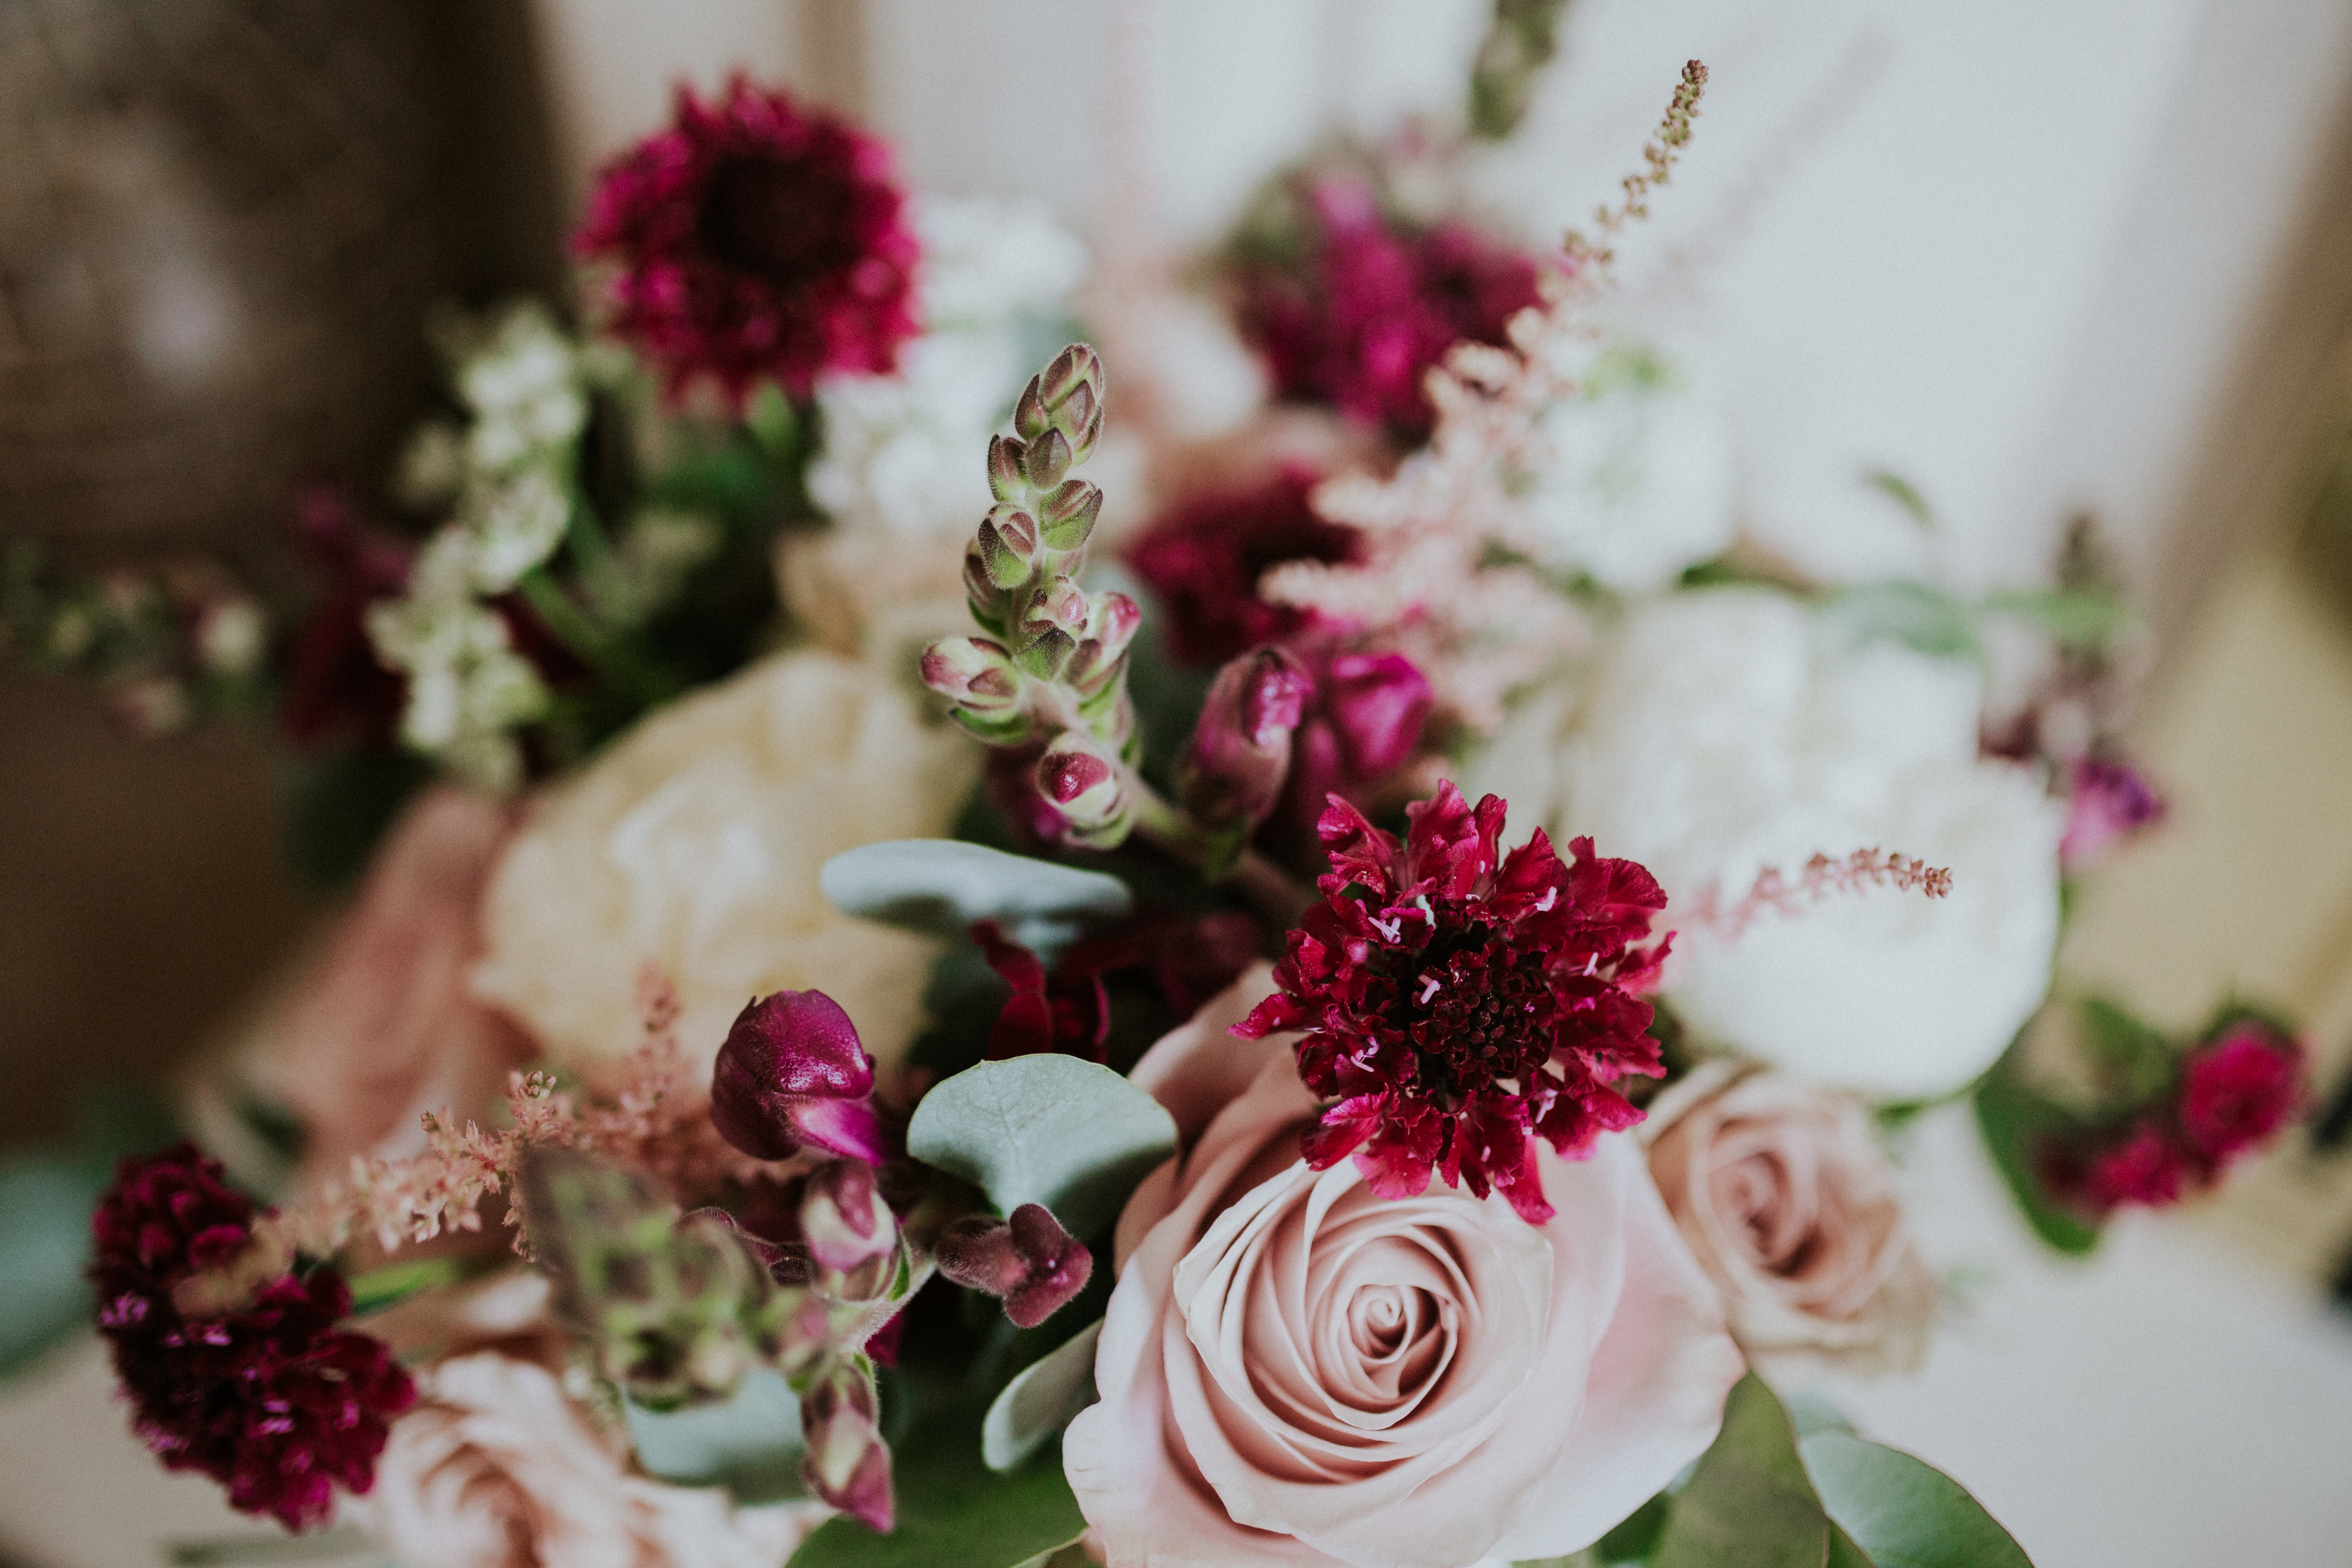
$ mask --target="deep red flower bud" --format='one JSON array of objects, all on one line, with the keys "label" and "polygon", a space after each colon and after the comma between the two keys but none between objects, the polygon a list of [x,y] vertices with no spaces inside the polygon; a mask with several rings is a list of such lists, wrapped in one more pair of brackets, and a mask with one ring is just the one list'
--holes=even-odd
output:
[{"label": "deep red flower bud", "polygon": [[878,1396],[871,1375],[847,1358],[832,1358],[823,1366],[802,1397],[801,1408],[804,1444],[803,1474],[812,1492],[824,1502],[856,1518],[877,1531],[889,1532],[895,1518],[889,1451],[878,1430]]},{"label": "deep red flower bud", "polygon": [[1065,837],[1097,847],[1108,847],[1124,837],[1132,813],[1120,766],[1080,731],[1068,731],[1058,736],[1039,758],[1034,775],[1039,795],[1056,811],[1066,825]]},{"label": "deep red flower bud", "polygon": [[2103,1214],[2126,1202],[2162,1207],[2180,1201],[2189,1170],[2189,1162],[2154,1123],[2138,1123],[2127,1139],[2096,1154],[2089,1162],[2084,1181],[2083,1197],[2096,1211]]},{"label": "deep red flower bud", "polygon": [[1081,1291],[1091,1276],[1091,1251],[1070,1236],[1047,1209],[1034,1203],[1018,1205],[1006,1222],[975,1215],[957,1222],[942,1235],[936,1253],[941,1272],[953,1282],[1003,1299],[1008,1318],[1019,1328],[1035,1327]]},{"label": "deep red flower bud", "polygon": [[867,1263],[896,1256],[898,1226],[876,1186],[873,1167],[858,1160],[837,1160],[820,1166],[807,1177],[800,1209],[801,1231],[814,1258],[822,1268],[849,1275]]},{"label": "deep red flower bud", "polygon": [[2178,1115],[2186,1138],[2200,1155],[2218,1166],[2269,1140],[2293,1115],[2301,1099],[2303,1054],[2299,1041],[2243,1020],[2189,1053],[2183,1065],[2178,1097]]},{"label": "deep red flower bud", "polygon": [[873,1065],[845,1013],[824,993],[783,991],[752,1002],[735,1021],[714,1065],[710,1113],[714,1126],[730,1143],[759,1159],[783,1159],[806,1145],[876,1164],[888,1154],[877,1116],[868,1100],[874,1085]]},{"label": "deep red flower bud", "polygon": [[2122,762],[2086,756],[2077,760],[2070,771],[2071,788],[2067,820],[2060,843],[2061,864],[2071,872],[2096,862],[2116,843],[2161,821],[2166,807],[2162,799],[2140,772]]},{"label": "deep red flower bud", "polygon": [[1178,773],[1179,798],[1185,810],[1202,822],[1219,828],[1255,829],[1278,802],[1291,759],[1292,739],[1314,688],[1303,668],[1286,653],[1269,647],[1228,662],[1213,680]]}]

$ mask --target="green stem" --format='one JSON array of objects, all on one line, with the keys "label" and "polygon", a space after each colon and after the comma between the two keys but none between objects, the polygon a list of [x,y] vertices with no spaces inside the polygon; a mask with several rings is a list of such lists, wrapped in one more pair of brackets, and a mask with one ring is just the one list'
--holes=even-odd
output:
[{"label": "green stem", "polygon": [[649,706],[675,695],[675,684],[631,656],[606,635],[542,566],[525,574],[517,586],[527,603],[549,630],[568,649],[624,693]]},{"label": "green stem", "polygon": [[[1230,885],[1285,931],[1294,926],[1314,900],[1314,893],[1255,849],[1244,848],[1215,880],[1222,885]],[[1212,836],[1130,772],[1129,784],[1136,805],[1135,832],[1149,843],[1189,865],[1201,866],[1206,862]]]}]

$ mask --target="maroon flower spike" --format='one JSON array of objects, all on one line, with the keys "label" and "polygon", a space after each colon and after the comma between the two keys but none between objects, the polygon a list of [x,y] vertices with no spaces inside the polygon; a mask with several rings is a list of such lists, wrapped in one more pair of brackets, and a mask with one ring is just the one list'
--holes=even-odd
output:
[{"label": "maroon flower spike", "polygon": [[663,366],[673,392],[708,377],[739,405],[754,384],[770,377],[798,396],[828,371],[884,374],[894,368],[898,346],[918,331],[912,286],[920,247],[904,217],[886,145],[824,114],[802,111],[787,96],[754,89],[738,76],[716,105],[680,87],[673,128],[646,141],[604,171],[573,248],[583,257],[615,258],[621,269],[612,284],[612,327]]},{"label": "maroon flower spike", "polygon": [[1314,687],[1299,662],[1277,647],[1263,647],[1227,662],[1213,682],[1178,773],[1179,803],[1198,820],[1214,828],[1250,831],[1265,818],[1279,800],[1291,762],[1294,733]]},{"label": "maroon flower spike", "polygon": [[415,1402],[414,1384],[380,1341],[333,1327],[352,1308],[348,1288],[331,1269],[268,1280],[242,1309],[217,1318],[185,1318],[173,1304],[173,1286],[237,1254],[250,1238],[251,1204],[224,1185],[221,1167],[184,1142],[151,1159],[125,1161],[94,1214],[92,1277],[100,1296],[98,1324],[134,1411],[134,1428],[168,1468],[199,1470],[226,1486],[233,1507],[274,1517],[292,1531],[323,1521],[332,1510],[331,1487],[366,1493],[393,1417]]},{"label": "maroon flower spike", "polygon": [[885,1533],[893,1530],[895,1512],[889,1449],[878,1431],[878,1397],[872,1375],[850,1362],[835,1360],[820,1368],[800,1402],[804,1441],[803,1474],[816,1499]]},{"label": "maroon flower spike", "polygon": [[1007,1222],[975,1216],[955,1222],[942,1236],[936,1252],[941,1273],[955,1283],[1003,1299],[1008,1318],[1019,1328],[1034,1328],[1082,1291],[1091,1274],[1090,1250],[1069,1235],[1047,1209],[1034,1203],[1016,1206]]},{"label": "maroon flower spike", "polygon": [[847,1015],[824,993],[782,991],[751,1003],[734,1023],[716,1061],[711,1093],[711,1122],[730,1143],[758,1159],[782,1159],[808,1146],[876,1165],[890,1152],[870,1099],[875,1080],[873,1067]]},{"label": "maroon flower spike", "polygon": [[2269,1140],[2294,1114],[2302,1095],[2302,1051],[2298,1042],[2250,1021],[2242,1021],[2213,1040],[2194,1049],[2184,1062],[2178,1100],[2179,1118],[2187,1141],[2202,1159],[2215,1168]]},{"label": "maroon flower spike", "polygon": [[1481,1196],[1498,1189],[1530,1224],[1549,1218],[1530,1138],[1541,1137],[1566,1157],[1582,1156],[1601,1133],[1633,1125],[1642,1114],[1612,1086],[1622,1075],[1661,1076],[1658,1044],[1645,1034],[1653,1010],[1618,984],[1618,975],[1647,969],[1654,955],[1633,947],[1667,900],[1654,879],[1636,862],[1595,858],[1589,838],[1572,841],[1573,867],[1562,864],[1544,831],[1498,859],[1506,803],[1489,795],[1473,810],[1450,781],[1430,800],[1408,807],[1411,827],[1402,846],[1335,795],[1318,825],[1332,867],[1275,976],[1280,988],[1231,1032],[1245,1039],[1297,1030],[1300,1077],[1313,1092],[1335,1100],[1303,1142],[1309,1166],[1324,1170],[1350,1153],[1381,1197],[1418,1196],[1434,1176]]}]

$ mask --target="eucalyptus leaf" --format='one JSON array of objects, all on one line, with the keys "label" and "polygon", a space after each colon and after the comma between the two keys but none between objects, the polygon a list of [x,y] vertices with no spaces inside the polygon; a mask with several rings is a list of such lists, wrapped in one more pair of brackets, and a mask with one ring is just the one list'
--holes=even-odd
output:
[{"label": "eucalyptus leaf", "polygon": [[1876,1568],[1872,1560],[1843,1529],[1832,1520],[1829,1533],[1829,1548],[1826,1568]]},{"label": "eucalyptus leaf", "polygon": [[1969,605],[1920,583],[1888,582],[1858,585],[1840,591],[1829,602],[1828,614],[1863,637],[1889,637],[1927,655],[1948,658],[1981,658],[1981,651]]},{"label": "eucalyptus leaf", "polygon": [[909,1125],[907,1147],[915,1159],[974,1183],[1004,1215],[1024,1203],[1042,1204],[1076,1237],[1098,1236],[1115,1218],[1135,1184],[1174,1150],[1177,1133],[1171,1118],[1150,1095],[1108,1068],[1056,1053],[982,1063],[940,1083],[920,1100]]},{"label": "eucalyptus leaf", "polygon": [[1132,912],[1132,895],[1119,879],[951,839],[907,839],[867,844],[835,856],[822,868],[821,883],[826,897],[844,912],[931,934],[961,939],[979,920],[994,921],[1011,939],[1049,956],[1092,924],[1123,919]]},{"label": "eucalyptus leaf", "polygon": [[1004,1471],[1017,1468],[1097,1398],[1094,1382],[1095,1353],[1103,1323],[1098,1320],[1017,1374],[990,1406],[982,1427],[982,1461],[992,1470]]},{"label": "eucalyptus leaf", "polygon": [[1829,1558],[1829,1521],[1808,1479],[1789,1417],[1771,1391],[1751,1372],[1732,1389],[1719,1434],[1675,1503],[1649,1561],[1652,1568],[1719,1568],[1735,1563],[1741,1568],[1823,1568]]},{"label": "eucalyptus leaf", "polygon": [[654,1412],[624,1398],[624,1414],[633,1445],[644,1469],[658,1479],[688,1485],[725,1484],[740,1502],[778,1500],[803,1494],[799,1467],[803,1444],[798,1399],[780,1373],[762,1367],[749,1373],[735,1395],[726,1401],[667,1412]]},{"label": "eucalyptus leaf", "polygon": [[1973,1096],[1974,1110],[1987,1150],[2031,1227],[2045,1244],[2066,1256],[2085,1256],[2098,1246],[2100,1228],[2053,1201],[2044,1188],[2036,1169],[2037,1147],[2043,1133],[2065,1124],[2060,1112],[2032,1091],[2015,1060],[2019,1047],[2013,1044],[2009,1054],[1979,1083]]},{"label": "eucalyptus leaf", "polygon": [[28,1368],[54,1343],[88,1320],[90,1296],[82,1273],[89,1256],[90,1216],[101,1183],[96,1175],[60,1160],[19,1155],[0,1164],[0,1378]]},{"label": "eucalyptus leaf", "polygon": [[1801,1450],[1804,1468],[1831,1515],[1876,1568],[2031,1568],[2030,1560],[2014,1541],[1958,1482],[1936,1468],[1903,1452],[1844,1434],[1821,1433],[1804,1440]]}]

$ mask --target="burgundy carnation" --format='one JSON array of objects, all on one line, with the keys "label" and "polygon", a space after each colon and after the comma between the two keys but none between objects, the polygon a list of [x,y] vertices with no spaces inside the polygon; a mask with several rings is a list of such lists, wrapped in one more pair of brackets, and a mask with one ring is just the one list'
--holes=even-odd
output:
[{"label": "burgundy carnation", "polygon": [[1572,841],[1573,868],[1563,864],[1542,829],[1507,857],[1497,855],[1507,805],[1491,795],[1472,809],[1450,781],[1430,800],[1409,806],[1410,829],[1402,846],[1335,795],[1318,826],[1332,867],[1275,976],[1279,988],[1232,1031],[1244,1039],[1297,1030],[1300,1078],[1316,1095],[1334,1100],[1303,1143],[1308,1164],[1322,1170],[1352,1152],[1373,1191],[1385,1198],[1419,1195],[1433,1173],[1482,1197],[1498,1188],[1530,1224],[1549,1218],[1530,1139],[1539,1135],[1564,1156],[1581,1157],[1601,1133],[1633,1125],[1642,1114],[1612,1086],[1623,1074],[1661,1075],[1658,1044],[1645,1034],[1653,1010],[1627,989],[1654,973],[1664,949],[1634,949],[1667,900],[1654,879],[1634,861],[1595,858],[1590,838]]},{"label": "burgundy carnation", "polygon": [[1129,550],[1129,562],[1150,589],[1172,652],[1180,662],[1195,666],[1218,665],[1255,647],[1289,637],[1311,625],[1315,613],[1301,607],[1270,603],[1258,595],[1259,580],[1275,565],[1303,560],[1337,563],[1355,560],[1360,535],[1352,527],[1326,521],[1314,510],[1308,499],[1321,475],[1294,465],[1261,485],[1204,493],[1181,503],[1153,522]]},{"label": "burgundy carnation", "polygon": [[826,115],[803,111],[784,95],[755,89],[738,76],[715,105],[679,87],[675,122],[604,169],[574,245],[579,255],[616,259],[622,269],[612,284],[612,328],[663,367],[673,392],[707,376],[739,405],[754,384],[771,377],[799,396],[826,372],[888,373],[899,345],[918,331],[912,286],[920,247],[902,214],[904,196],[891,180],[887,146]]},{"label": "burgundy carnation", "polygon": [[223,1184],[220,1165],[184,1142],[146,1160],[125,1160],[93,1216],[93,1277],[100,1297],[98,1327],[110,1342],[115,1370],[135,1408],[135,1429],[168,1468],[200,1470],[226,1486],[232,1505],[297,1529],[322,1521],[331,1510],[332,1486],[367,1492],[393,1417],[415,1402],[414,1384],[379,1341],[333,1326],[352,1310],[349,1289],[331,1269],[270,1279],[243,1308],[218,1318],[185,1318],[173,1304],[172,1287],[235,1256],[251,1237],[252,1205]]},{"label": "burgundy carnation", "polygon": [[1283,396],[1330,403],[1349,417],[1416,443],[1427,437],[1435,416],[1423,389],[1424,375],[1455,343],[1468,339],[1500,345],[1510,317],[1539,300],[1535,260],[1455,220],[1423,228],[1408,227],[1383,212],[1371,188],[1360,178],[1332,175],[1311,184],[1303,205],[1308,230],[1302,264],[1245,267],[1239,273],[1238,324],[1265,357],[1276,389]]},{"label": "burgundy carnation", "polygon": [[2294,1113],[2301,1096],[2302,1060],[2297,1042],[2245,1021],[2190,1053],[2184,1062],[2178,1102],[2180,1125],[2189,1142],[2206,1160],[2217,1166],[2270,1139]]}]

